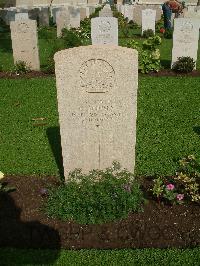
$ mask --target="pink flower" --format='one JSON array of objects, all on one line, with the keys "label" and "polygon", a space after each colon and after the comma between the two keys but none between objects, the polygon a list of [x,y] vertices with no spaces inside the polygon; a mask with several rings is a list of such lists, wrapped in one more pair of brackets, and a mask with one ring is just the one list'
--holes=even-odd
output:
[{"label": "pink flower", "polygon": [[172,184],[169,184],[166,186],[167,190],[172,190],[176,187]]},{"label": "pink flower", "polygon": [[183,200],[184,196],[184,194],[177,194],[176,198],[178,198],[176,199],[180,201]]}]

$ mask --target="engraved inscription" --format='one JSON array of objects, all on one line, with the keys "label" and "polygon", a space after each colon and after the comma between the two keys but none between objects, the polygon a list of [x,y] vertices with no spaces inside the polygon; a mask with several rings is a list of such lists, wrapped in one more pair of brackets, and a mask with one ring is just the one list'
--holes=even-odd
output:
[{"label": "engraved inscription", "polygon": [[71,113],[71,118],[77,120],[79,120],[83,126],[89,127],[93,127],[93,128],[102,126],[108,124],[112,121],[115,121],[115,123],[120,122],[124,113],[123,108],[122,102],[118,100],[119,101],[110,100],[106,100],[100,99],[102,100],[95,100],[91,101],[87,100],[88,101],[83,102],[81,106],[75,110],[74,109]]},{"label": "engraved inscription", "polygon": [[18,29],[19,33],[27,33],[29,29],[29,26],[25,23],[21,22],[23,23],[21,23],[18,25]]},{"label": "engraved inscription", "polygon": [[111,27],[111,25],[109,21],[102,21],[100,25],[99,26],[99,31],[102,33],[108,33],[110,31]]},{"label": "engraved inscription", "polygon": [[115,73],[113,68],[107,61],[100,59],[90,59],[82,64],[79,71],[80,73],[80,84],[81,88],[85,89],[86,92],[91,93],[104,93],[108,92],[113,88],[115,81]]}]

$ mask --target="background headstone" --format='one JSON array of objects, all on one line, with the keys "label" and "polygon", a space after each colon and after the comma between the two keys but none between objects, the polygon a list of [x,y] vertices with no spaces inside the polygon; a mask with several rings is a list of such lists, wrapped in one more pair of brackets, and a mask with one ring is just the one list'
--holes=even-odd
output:
[{"label": "background headstone", "polygon": [[93,169],[104,169],[111,166],[114,160],[118,161],[122,167],[134,172],[136,133],[137,98],[138,78],[138,54],[136,50],[117,46],[96,46],[78,47],[61,51],[55,54],[55,66],[57,90],[58,105],[62,151],[65,177],[67,181],[68,174],[76,168],[81,168],[83,172],[87,172]]},{"label": "background headstone", "polygon": [[70,17],[68,9],[63,8],[62,10],[56,12],[56,16],[57,32],[57,37],[60,37],[62,34],[62,29],[67,28],[69,29],[70,27]]},{"label": "background headstone", "polygon": [[109,44],[118,45],[118,22],[117,18],[109,17],[100,17],[96,18],[92,18],[91,21],[91,33],[92,43],[93,45],[100,44]]},{"label": "background headstone", "polygon": [[173,39],[172,58],[172,62],[171,66],[176,62],[178,57],[180,57],[185,56],[183,57],[189,56],[194,59],[195,62],[197,59],[198,44],[199,36],[199,24],[200,20],[199,19],[185,18],[177,18],[179,19],[174,19],[174,26]]},{"label": "background headstone", "polygon": [[30,20],[18,20],[20,21],[11,22],[10,26],[11,30],[12,47],[13,51],[14,62],[20,61],[24,61],[32,70],[40,70],[40,65],[38,49],[37,25],[36,21]]},{"label": "background headstone", "polygon": [[156,10],[148,9],[144,9],[146,10],[142,10],[142,35],[144,31],[149,29],[153,30],[154,34],[155,32],[155,22],[156,14]]}]

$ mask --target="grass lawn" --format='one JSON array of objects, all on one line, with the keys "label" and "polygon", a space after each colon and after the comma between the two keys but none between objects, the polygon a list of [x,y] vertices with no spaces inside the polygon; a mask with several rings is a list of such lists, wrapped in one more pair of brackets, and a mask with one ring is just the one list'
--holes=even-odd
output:
[{"label": "grass lawn", "polygon": [[[199,148],[200,144],[200,119],[199,115],[200,107],[200,78],[144,77],[139,77],[138,106],[137,140],[136,155],[136,175],[152,175],[156,174],[165,175],[173,175],[176,171],[178,159],[190,154],[194,154],[199,160],[200,154]],[[0,133],[0,170],[7,174],[40,175],[58,175],[62,170],[60,141],[56,94],[55,78],[38,79],[22,79],[14,80],[0,79],[0,86],[1,103],[0,108],[0,122],[1,126]],[[37,118],[46,118],[43,121],[35,120]]]},{"label": "grass lawn", "polygon": [[200,248],[196,248],[192,249],[184,249],[186,250],[172,249],[161,250],[157,249],[138,249],[134,250],[130,249],[125,250],[88,250],[72,251],[62,250],[58,251],[46,250],[28,250],[6,249],[0,249],[0,261],[4,263],[0,265],[10,266],[27,265],[65,265],[74,266],[81,265],[90,266],[106,265],[104,266],[134,265],[143,266],[150,265],[154,266],[158,265],[169,266],[184,266],[188,265],[199,266],[200,256]]}]

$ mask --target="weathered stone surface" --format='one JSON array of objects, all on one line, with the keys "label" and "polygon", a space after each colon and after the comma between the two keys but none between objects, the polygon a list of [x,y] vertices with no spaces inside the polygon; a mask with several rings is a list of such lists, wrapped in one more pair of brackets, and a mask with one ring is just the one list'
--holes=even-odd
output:
[{"label": "weathered stone surface", "polygon": [[118,22],[117,18],[109,17],[97,17],[99,18],[95,18],[91,19],[91,33],[92,43],[93,45],[100,44],[109,44],[118,45]]},{"label": "weathered stone surface", "polygon": [[28,14],[29,13],[16,13],[15,16],[15,21],[18,20],[24,20],[25,18],[25,20],[29,19]]},{"label": "weathered stone surface", "polygon": [[179,19],[174,19],[174,28],[173,39],[172,60],[172,65],[176,62],[178,57],[180,57],[185,56],[183,57],[189,56],[194,59],[195,62],[197,59],[198,42],[199,36],[199,29],[200,21],[199,19],[185,18],[177,18]]},{"label": "weathered stone surface", "polygon": [[156,10],[148,9],[144,9],[146,10],[142,10],[142,35],[144,31],[149,29],[153,30],[154,34],[155,32],[155,22],[156,14]]},{"label": "weathered stone surface", "polygon": [[70,9],[70,27],[73,28],[79,28],[80,26],[80,10],[77,8],[72,7],[74,8]]},{"label": "weathered stone surface", "polygon": [[65,177],[67,180],[69,172],[77,168],[82,168],[83,172],[87,172],[93,169],[104,169],[110,166],[114,160],[120,162],[121,166],[126,168],[134,172],[136,133],[137,97],[138,79],[138,54],[136,50],[117,46],[104,45],[100,46],[94,46],[90,46],[74,48],[61,51],[55,54],[55,64],[57,91],[59,117],[63,160]]},{"label": "weathered stone surface", "polygon": [[100,11],[99,12],[99,17],[113,17],[113,12],[111,11],[112,10],[106,7],[105,9],[105,7]]},{"label": "weathered stone surface", "polygon": [[133,12],[134,6],[132,5],[124,5],[124,7],[123,14],[125,18],[128,18],[128,22],[129,21],[133,20]]},{"label": "weathered stone surface", "polygon": [[39,25],[42,26],[49,26],[49,8],[47,7],[45,8],[41,8],[40,12],[39,13]]},{"label": "weathered stone surface", "polygon": [[10,26],[11,30],[12,46],[13,52],[14,62],[21,61],[22,61],[26,62],[29,67],[33,70],[40,70],[40,66],[38,48],[37,42],[38,44],[37,31],[37,25],[36,21],[30,20],[18,20],[20,21],[11,22]]},{"label": "weathered stone surface", "polygon": [[156,19],[154,20],[158,21],[161,17],[162,13],[163,13],[161,7],[158,5],[135,5],[133,11],[133,17],[134,23],[135,21],[138,25],[142,25],[142,10],[149,9],[157,10],[156,11]]},{"label": "weathered stone surface", "polygon": [[57,37],[60,37],[62,34],[62,29],[66,28],[70,28],[70,15],[68,9],[64,8],[61,8],[63,9],[56,12],[56,16],[57,32]]}]

